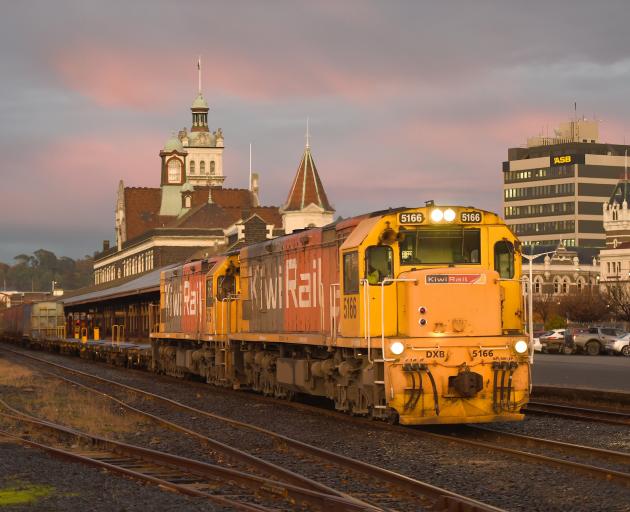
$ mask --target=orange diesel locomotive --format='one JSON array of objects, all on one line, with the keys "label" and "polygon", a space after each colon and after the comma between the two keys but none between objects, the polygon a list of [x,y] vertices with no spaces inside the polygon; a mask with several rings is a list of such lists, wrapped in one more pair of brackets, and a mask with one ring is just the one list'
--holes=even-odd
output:
[{"label": "orange diesel locomotive", "polygon": [[523,308],[520,277],[520,243],[498,215],[470,207],[440,207],[430,204],[423,208],[389,210],[343,220],[324,227],[304,230],[206,260],[192,262],[162,274],[159,332],[152,333],[154,369],[173,375],[196,374],[213,384],[252,389],[286,399],[300,393],[329,397],[338,410],[408,424],[484,422],[522,419],[521,408],[528,400],[530,388],[529,348],[523,329]]}]

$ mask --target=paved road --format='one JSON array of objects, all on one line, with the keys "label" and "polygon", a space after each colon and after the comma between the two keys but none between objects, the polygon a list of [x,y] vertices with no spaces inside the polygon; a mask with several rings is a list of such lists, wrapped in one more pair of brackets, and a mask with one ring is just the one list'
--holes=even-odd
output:
[{"label": "paved road", "polygon": [[574,388],[586,388],[630,392],[630,357],[612,356],[561,355],[553,354],[535,354],[532,372],[533,385],[545,385],[562,386]]}]

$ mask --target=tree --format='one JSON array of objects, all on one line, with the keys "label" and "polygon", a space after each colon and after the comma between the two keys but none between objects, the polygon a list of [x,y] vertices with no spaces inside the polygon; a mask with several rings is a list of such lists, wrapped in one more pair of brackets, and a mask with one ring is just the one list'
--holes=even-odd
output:
[{"label": "tree", "polygon": [[76,260],[66,257],[58,258],[53,252],[42,249],[38,249],[33,255],[21,254],[14,258],[15,263],[11,266],[0,262],[0,286],[4,288],[6,282],[6,288],[22,291],[50,291],[54,280],[59,287],[69,290],[89,285],[92,281],[92,275],[93,259],[88,256],[83,259]]},{"label": "tree", "polygon": [[551,316],[556,310],[557,306],[555,298],[553,294],[549,293],[542,293],[544,294],[535,295],[533,299],[533,309],[534,315],[538,315],[541,320],[543,324],[548,324],[547,323]]},{"label": "tree", "polygon": [[559,308],[559,312],[567,318],[574,322],[585,323],[596,322],[604,319],[608,314],[607,302],[598,289],[587,288],[580,291],[563,296],[560,300]]},{"label": "tree", "polygon": [[630,321],[630,283],[622,281],[606,282],[605,287],[604,295],[610,309],[611,314],[618,320],[625,321]]}]

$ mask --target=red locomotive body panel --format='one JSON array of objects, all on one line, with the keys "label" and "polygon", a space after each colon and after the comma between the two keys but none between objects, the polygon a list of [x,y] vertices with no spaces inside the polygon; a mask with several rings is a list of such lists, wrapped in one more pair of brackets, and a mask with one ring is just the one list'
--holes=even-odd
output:
[{"label": "red locomotive body panel", "polygon": [[196,261],[184,265],[182,268],[182,286],[181,309],[181,331],[186,334],[199,336],[204,330],[205,320],[205,274],[207,265],[200,261]]},{"label": "red locomotive body panel", "polygon": [[241,278],[245,277],[247,284],[244,307],[249,320],[249,332],[290,332],[319,333],[327,331],[330,327],[330,293],[331,285],[338,282],[338,252],[334,227],[331,231],[333,243],[323,244],[326,231],[320,228],[316,228],[271,241],[244,248],[240,251]]},{"label": "red locomotive body panel", "polygon": [[162,272],[161,278],[163,282],[161,288],[163,292],[161,300],[161,315],[164,325],[165,332],[176,333],[181,331],[182,301],[182,267],[180,266]]}]

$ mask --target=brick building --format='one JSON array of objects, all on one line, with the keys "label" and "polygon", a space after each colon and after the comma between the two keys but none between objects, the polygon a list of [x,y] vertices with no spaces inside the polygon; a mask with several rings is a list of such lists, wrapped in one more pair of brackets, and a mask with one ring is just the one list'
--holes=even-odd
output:
[{"label": "brick building", "polygon": [[208,126],[208,106],[200,90],[191,107],[192,126],[171,137],[160,151],[160,186],[155,188],[141,187],[127,187],[120,180],[115,209],[115,223],[116,243],[112,248],[106,240],[101,253],[96,255],[94,263],[94,285],[107,287],[141,274],[174,263],[184,261],[194,255],[202,257],[311,226],[321,226],[333,221],[334,210],[330,205],[314,163],[308,141],[286,203],[282,210],[275,206],[260,206],[259,201],[259,176],[252,173],[249,189],[223,188],[225,178],[223,166],[224,137],[221,127],[211,132]]}]

